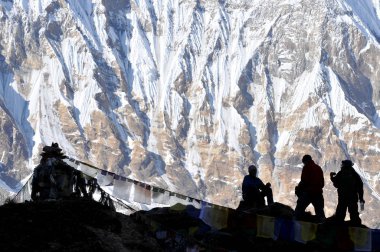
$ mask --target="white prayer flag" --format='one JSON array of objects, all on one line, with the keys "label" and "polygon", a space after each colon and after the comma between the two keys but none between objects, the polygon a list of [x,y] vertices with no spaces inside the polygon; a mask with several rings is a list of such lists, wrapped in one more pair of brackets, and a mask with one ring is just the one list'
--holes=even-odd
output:
[{"label": "white prayer flag", "polygon": [[96,176],[98,184],[101,186],[108,186],[113,185],[114,175],[113,173],[109,173],[106,171],[101,171],[101,173],[100,173]]},{"label": "white prayer flag", "polygon": [[169,192],[162,189],[154,188],[153,189],[152,194],[152,198],[154,203],[163,204],[165,204],[163,205],[169,204],[170,197],[169,196]]},{"label": "white prayer flag", "polygon": [[127,200],[129,200],[132,184],[124,179],[114,179],[113,195],[118,198],[121,199],[129,201]]},{"label": "white prayer flag", "polygon": [[142,183],[138,183],[140,184],[134,184],[134,201],[138,202],[139,203],[150,205],[151,203],[151,192],[150,187],[148,187]]}]

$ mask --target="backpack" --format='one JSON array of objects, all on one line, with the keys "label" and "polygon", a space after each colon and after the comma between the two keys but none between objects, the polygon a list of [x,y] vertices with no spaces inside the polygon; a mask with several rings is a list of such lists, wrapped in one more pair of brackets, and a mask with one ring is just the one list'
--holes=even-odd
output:
[{"label": "backpack", "polygon": [[346,169],[341,171],[339,178],[338,192],[343,196],[343,195],[348,196],[353,196],[357,195],[359,185],[357,180],[357,176],[356,172],[352,169]]}]

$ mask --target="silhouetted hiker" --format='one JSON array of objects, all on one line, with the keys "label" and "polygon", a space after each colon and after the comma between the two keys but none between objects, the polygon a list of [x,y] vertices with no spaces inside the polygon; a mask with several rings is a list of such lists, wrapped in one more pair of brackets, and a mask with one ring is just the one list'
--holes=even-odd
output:
[{"label": "silhouetted hiker", "polygon": [[305,210],[310,203],[313,205],[315,212],[319,222],[325,222],[324,205],[323,191],[324,183],[324,179],[323,172],[320,166],[316,164],[312,159],[310,155],[303,155],[302,161],[304,165],[301,176],[301,180],[295,189],[295,192],[298,197],[297,204],[295,210],[295,219],[302,219],[305,214]]},{"label": "silhouetted hiker", "polygon": [[330,174],[330,178],[334,185],[337,189],[338,193],[338,204],[336,209],[335,218],[338,222],[344,222],[344,221],[346,215],[347,207],[349,212],[352,224],[357,225],[361,225],[361,220],[359,216],[358,207],[358,199],[364,206],[363,191],[363,183],[358,173],[354,170],[352,161],[348,160],[344,160],[341,165],[341,169],[338,173],[332,172]]},{"label": "silhouetted hiker", "polygon": [[256,166],[252,165],[248,168],[249,175],[245,176],[243,181],[242,188],[243,203],[244,207],[255,208],[260,208],[265,206],[265,201],[264,197],[267,197],[267,204],[272,206],[273,202],[273,196],[270,182],[265,185],[263,183],[257,176],[257,170]]},{"label": "silhouetted hiker", "polygon": [[61,151],[57,143],[52,143],[52,146],[43,146],[43,153],[40,154],[42,157],[39,165],[34,169],[32,183],[32,191],[31,196],[33,200],[38,200],[55,199],[67,197],[71,196],[73,192],[73,188],[74,168],[65,163],[62,159],[66,158]]}]

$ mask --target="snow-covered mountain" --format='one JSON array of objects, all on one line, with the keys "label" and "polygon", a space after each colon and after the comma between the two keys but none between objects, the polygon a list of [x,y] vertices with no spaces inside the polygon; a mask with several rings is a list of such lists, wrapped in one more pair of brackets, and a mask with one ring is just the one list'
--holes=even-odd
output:
[{"label": "snow-covered mountain", "polygon": [[380,204],[380,169],[378,165],[380,154],[380,0],[125,0],[53,0],[0,0],[0,117],[1,193],[15,191],[37,163],[43,145],[58,142],[66,154],[114,172],[219,204],[236,207],[241,197],[241,183],[249,164],[258,164],[260,177],[266,182],[272,182],[275,200],[295,207],[294,187],[300,179],[302,155],[309,154],[323,167],[326,176],[325,199],[327,215],[333,215],[338,195],[329,180],[329,172],[339,170],[342,159],[351,159],[365,182],[366,209],[362,216],[365,224],[372,227],[380,225],[377,217]]}]

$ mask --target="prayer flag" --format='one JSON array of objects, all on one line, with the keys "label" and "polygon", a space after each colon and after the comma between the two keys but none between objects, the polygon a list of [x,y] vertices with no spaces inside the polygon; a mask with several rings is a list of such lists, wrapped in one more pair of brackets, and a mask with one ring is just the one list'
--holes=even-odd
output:
[{"label": "prayer flag", "polygon": [[78,170],[82,171],[83,173],[93,178],[96,178],[98,173],[99,173],[99,170],[93,168],[82,164],[78,168]]},{"label": "prayer flag", "polygon": [[116,197],[125,200],[129,200],[132,184],[128,182],[121,180],[116,180],[116,179],[114,180],[113,195]]},{"label": "prayer flag", "polygon": [[97,178],[97,181],[100,186],[108,186],[113,185],[114,178],[113,174],[109,173],[106,172],[108,171],[102,171],[100,175],[99,173],[96,178]]},{"label": "prayer flag", "polygon": [[158,190],[153,190],[156,188],[153,188],[152,196],[153,200],[154,203],[163,204],[169,204],[170,197],[169,196],[169,192],[162,191],[157,189]]},{"label": "prayer flag", "polygon": [[185,200],[186,200],[186,196],[176,193],[175,195],[180,199]]},{"label": "prayer flag", "polygon": [[277,238],[274,233],[275,227],[275,217],[259,215],[257,215],[257,237],[270,238],[276,240]]},{"label": "prayer flag", "polygon": [[176,200],[175,204],[179,203],[186,206],[187,205],[189,204],[189,201],[188,201],[186,196],[176,193],[175,196],[176,196]]},{"label": "prayer flag", "polygon": [[294,224],[293,220],[288,219],[276,218],[275,225],[275,235],[277,238],[278,239],[288,241],[293,241],[294,239]]},{"label": "prayer flag", "polygon": [[200,209],[201,207],[201,201],[197,199],[193,199],[192,204],[194,207]]},{"label": "prayer flag", "polygon": [[372,240],[372,247],[373,251],[380,251],[380,229],[375,229],[377,230],[372,230],[371,236]]},{"label": "prayer flag", "polygon": [[318,226],[317,224],[309,222],[297,221],[295,221],[294,225],[295,231],[295,235],[294,239],[299,242],[302,243],[306,244],[307,242],[316,238],[316,234]]},{"label": "prayer flag", "polygon": [[199,218],[205,222],[206,224],[215,229],[221,229],[225,227],[227,227],[228,215],[228,210],[223,209],[219,209],[205,202],[202,202],[202,204]]},{"label": "prayer flag", "polygon": [[167,237],[167,231],[163,230],[164,231],[157,231],[156,234],[156,238],[160,240],[168,238]]},{"label": "prayer flag", "polygon": [[371,230],[367,228],[353,227],[349,227],[349,234],[351,239],[354,244],[355,251],[372,251],[372,249]]},{"label": "prayer flag", "polygon": [[[151,203],[151,191],[147,189],[144,183],[139,183],[141,184],[135,184],[134,187],[134,201],[144,204],[150,205]],[[140,186],[143,185],[145,186]]]}]

